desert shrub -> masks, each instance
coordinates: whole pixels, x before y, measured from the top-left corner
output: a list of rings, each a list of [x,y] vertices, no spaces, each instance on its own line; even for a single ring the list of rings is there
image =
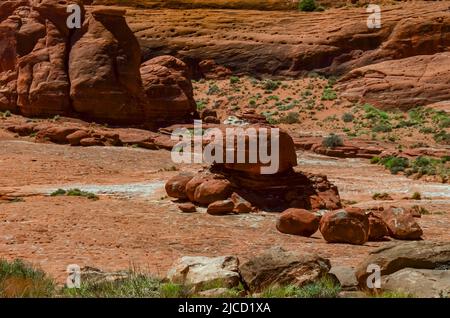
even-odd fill
[[[84,197],[93,200],[97,200],[99,199],[98,196],[93,193],[85,191],[83,191],[77,188],[73,188],[75,189],[70,189],[66,190],[62,189],[58,189],[50,194],[50,196],[65,196],[63,195],[70,196],[75,196]]]
[[[367,119],[371,119],[374,121],[385,121],[389,120],[389,115],[385,112],[380,110],[373,106],[369,104],[365,104],[364,106],[363,104],[363,108],[366,114],[365,113],[365,118]]]
[[[405,171],[405,169],[409,166],[409,162],[408,159],[401,157],[388,156],[388,157],[383,158],[380,160],[380,164],[384,165],[387,169],[389,169],[392,174],[396,174],[401,171]]]
[[[337,94],[336,93],[332,88],[328,87],[326,87],[323,91],[321,98],[321,100],[335,100],[337,98]]]
[[[296,112],[290,112],[284,116],[280,117],[279,121],[280,123],[291,124],[298,123],[299,121],[299,114]]]
[[[411,199],[416,200],[421,200],[422,196],[421,198],[421,193],[419,192],[414,192],[411,198]]]
[[[51,297],[55,290],[55,285],[52,279],[48,277],[44,272],[20,260],[16,259],[15,261],[9,262],[5,260],[0,260],[0,297]]]
[[[267,122],[272,125],[276,125],[280,123],[280,120],[276,118],[272,117],[266,117]]]
[[[290,104],[281,105],[277,106],[277,109],[280,111],[286,111],[294,108],[295,107],[294,103],[288,103]]]
[[[404,121],[406,120],[401,120],[395,127],[395,128],[399,128],[412,127],[418,125],[418,123],[414,121],[408,120]]]
[[[3,115],[5,117],[11,117],[11,112],[8,110],[4,112]]]
[[[268,79],[270,80],[265,80],[263,83],[263,88],[267,91],[273,91],[279,88],[281,84],[279,81],[275,81]]]
[[[301,11],[307,12],[311,12],[316,10],[317,6],[315,2],[315,0],[301,0],[298,5],[298,9]]]
[[[128,277],[112,281],[82,280],[80,288],[63,288],[61,292],[63,296],[68,297],[97,298],[136,298],[175,297],[181,297],[185,296],[182,292],[182,286],[168,283],[164,285],[159,279],[141,274],[131,273]]]
[[[435,113],[432,118],[432,121],[436,124],[441,128],[450,128],[450,117],[447,113],[443,111],[440,111]]]
[[[341,287],[337,284],[329,277],[325,276],[317,281],[306,285],[301,287],[290,285],[284,286],[270,287],[264,290],[261,294],[261,298],[289,298],[287,297],[296,298],[336,298],[341,290]]]
[[[413,298],[413,295],[406,293],[402,291],[385,291],[383,292],[378,294],[374,294],[373,297],[378,298]]]
[[[436,142],[446,144],[450,144],[450,133],[449,133],[444,130],[442,130],[435,134],[434,134],[433,138]]]
[[[379,124],[374,126],[372,129],[373,132],[391,132],[392,130],[392,128],[390,124],[386,123],[381,123]]]
[[[213,84],[208,87],[207,95],[214,95],[219,94],[221,90],[220,89],[218,86],[219,85]]]
[[[330,115],[332,116],[328,116],[323,120],[326,122],[331,122],[336,121],[338,120],[336,116],[337,115]]]
[[[435,131],[434,128],[430,127],[423,127],[419,129],[419,132],[425,134],[430,134],[434,132]]]
[[[306,90],[302,92],[301,96],[308,97],[306,96],[311,96],[313,94],[311,90],[310,89],[306,89]]]
[[[196,102],[196,107],[198,111],[200,111],[206,108],[206,104],[205,101],[200,100]]]
[[[442,176],[444,180],[448,179],[450,173],[450,169],[447,164],[447,158],[443,158],[439,159],[431,158],[424,156],[419,156],[410,164],[410,168],[407,172],[408,175],[415,173],[419,173],[421,175],[438,175]]]
[[[392,198],[389,194],[385,192],[381,193],[378,193],[378,192],[372,195],[372,197],[373,200],[391,200]]]
[[[375,156],[371,158],[370,161],[371,164],[376,164],[380,162],[381,158],[377,156]]]
[[[354,119],[354,115],[350,113],[344,113],[342,116],[342,120],[347,123],[350,122],[352,122]]]
[[[267,97],[268,100],[272,100],[279,101],[279,96],[275,95],[271,95]]]
[[[250,107],[255,108],[256,106],[256,100],[254,99],[250,99],[248,104],[249,104]]]
[[[231,76],[230,79],[230,84],[235,84],[240,82],[240,78],[236,76]]]
[[[344,145],[343,144],[343,139],[339,136],[333,133],[332,133],[328,136],[323,138],[322,143],[323,146],[328,148],[332,148],[340,146]]]
[[[414,204],[411,208],[416,211],[421,215],[427,215],[431,214],[430,211],[425,208],[421,206],[415,205]]]

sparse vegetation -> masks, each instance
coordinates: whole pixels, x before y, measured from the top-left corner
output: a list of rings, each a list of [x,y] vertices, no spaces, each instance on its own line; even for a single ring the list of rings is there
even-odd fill
[[[371,159],[371,163],[378,163],[383,165],[390,170],[393,175],[401,171],[404,171],[406,175],[417,174],[419,178],[424,175],[438,175],[442,178],[442,182],[448,182],[450,174],[450,163],[446,157],[439,159],[432,158],[424,156],[420,156],[411,161],[406,158],[402,157],[387,156],[389,157],[382,158],[374,157]]]
[[[317,4],[316,6],[315,0],[301,0],[298,5],[298,8],[300,11],[309,12],[315,11],[317,8]]]
[[[207,95],[216,95],[220,93],[221,91],[218,85],[216,84],[212,84],[214,85],[210,85],[207,92]]]
[[[299,121],[299,114],[296,112],[290,112],[284,116],[282,116],[279,118],[279,122],[281,123],[290,124],[298,123]]]
[[[53,294],[55,287],[53,280],[48,277],[44,272],[18,259],[11,262],[1,259],[0,260],[0,297],[49,297]]]
[[[342,120],[347,123],[350,122],[352,122],[354,119],[354,115],[350,113],[344,113],[342,116]]]
[[[4,118],[11,117],[12,116],[11,112],[8,110],[6,111],[0,114],[2,114],[2,117],[6,117]]]
[[[401,171],[404,171],[409,165],[408,159],[402,157],[398,157],[391,156],[383,158],[378,162],[383,165],[388,169],[389,169],[392,174],[396,174]]]
[[[240,82],[240,81],[239,77],[235,76],[231,76],[230,79],[230,84],[236,84]]]
[[[273,91],[279,88],[281,84],[279,81],[274,81],[269,79],[263,82],[263,88],[267,91]]]
[[[422,197],[420,192],[414,192],[411,198],[411,199],[416,200],[421,200]]]
[[[83,197],[87,198],[91,200],[98,200],[99,198],[98,196],[93,193],[80,190],[81,189],[74,188],[76,189],[70,189],[66,190],[62,189],[59,189],[51,193],[50,196],[76,196]]]
[[[339,285],[334,282],[330,277],[324,277],[316,282],[300,287],[290,285],[286,286],[278,287],[270,287],[263,291],[261,295],[262,298],[336,298],[339,293],[341,289]]]
[[[331,133],[331,134],[323,139],[322,144],[324,146],[328,148],[333,148],[344,145],[343,144],[343,141],[341,137],[333,133]]]
[[[384,192],[382,193],[376,193],[372,195],[372,199],[375,200],[392,200],[392,198],[388,193]]]
[[[332,88],[328,87],[326,87],[323,92],[322,95],[321,100],[332,101],[330,100],[335,100],[337,98],[337,94],[336,93]]]

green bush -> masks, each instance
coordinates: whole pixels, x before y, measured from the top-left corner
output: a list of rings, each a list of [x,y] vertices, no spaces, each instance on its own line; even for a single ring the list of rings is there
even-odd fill
[[[99,199],[98,196],[93,193],[80,190],[81,189],[74,188],[76,189],[70,189],[66,190],[62,189],[58,189],[50,194],[50,196],[65,196],[63,195],[70,196],[75,196],[84,197],[93,200],[97,200]]]
[[[441,130],[441,131],[435,134],[434,135],[433,137],[436,142],[446,144],[450,144],[450,133],[446,132],[445,130]]]
[[[301,287],[290,285],[284,286],[270,287],[264,290],[261,294],[262,298],[325,298],[336,298],[341,290],[340,286],[334,282],[334,280],[326,276],[315,282],[306,285]]]
[[[354,115],[350,113],[344,113],[342,116],[342,120],[347,123],[350,122],[352,122],[354,119]]]
[[[207,92],[207,95],[214,95],[219,94],[221,90],[220,89],[218,86],[219,85],[213,84],[215,85],[210,85]]]
[[[280,117],[279,120],[280,123],[291,124],[298,123],[299,121],[299,114],[296,112],[290,112],[284,116]]]
[[[305,12],[311,12],[316,10],[317,6],[315,2],[315,0],[301,0],[298,5],[298,9]]]
[[[331,148],[337,147],[343,145],[343,141],[341,137],[333,133],[332,133],[328,136],[323,138],[322,144],[324,147]]]
[[[268,91],[273,91],[277,89],[278,89],[281,84],[279,81],[275,81],[268,79],[270,80],[265,80],[263,83],[263,88]]]
[[[206,108],[206,104],[205,101],[200,100],[196,102],[196,107],[198,111],[200,111]]]
[[[231,76],[230,79],[230,84],[235,84],[240,82],[240,81],[239,77],[235,76]]]
[[[411,198],[413,200],[421,200],[422,196],[421,198],[421,193],[419,192],[414,192]]]
[[[392,127],[389,124],[385,123],[380,123],[372,128],[372,131],[375,132],[390,132],[392,131]]]
[[[337,97],[337,95],[335,91],[331,88],[330,87],[326,87],[323,92],[322,95],[321,99],[324,100],[335,100]]]
[[[383,158],[380,160],[380,164],[384,165],[387,169],[389,169],[392,174],[396,174],[401,171],[405,171],[405,169],[409,166],[409,162],[407,158],[399,157],[390,156]]]

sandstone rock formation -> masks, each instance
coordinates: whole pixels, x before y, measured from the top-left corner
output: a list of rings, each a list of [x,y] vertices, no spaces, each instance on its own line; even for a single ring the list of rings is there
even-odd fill
[[[381,271],[381,275],[388,275],[405,268],[428,269],[448,269],[450,262],[450,243],[446,242],[439,242],[417,241],[418,242],[398,243],[392,243],[389,245],[378,249],[370,253],[369,257],[362,263],[358,266],[356,274],[360,287],[366,288],[366,279],[371,274],[366,271],[370,264],[375,264],[379,266]]]
[[[258,292],[270,286],[283,286],[287,285],[302,286],[306,284],[315,282],[318,279],[327,275],[330,269],[330,262],[326,259],[314,254],[298,254],[294,252],[287,251],[279,247],[274,247],[251,259],[239,267],[242,279],[249,290],[253,292]]]
[[[409,268],[405,268],[392,274],[383,277],[381,284],[383,291],[399,292],[421,298],[446,298],[450,297],[450,270],[444,270],[418,269]]]
[[[424,55],[409,57],[402,59],[387,61],[359,68],[352,71],[343,78],[339,87],[343,92],[342,96],[354,102],[369,103],[381,109],[396,109],[407,110],[412,108],[450,99],[450,94],[448,89],[450,85],[450,52],[445,52],[432,55]]]
[[[273,12],[237,10],[231,14],[226,10],[203,10],[192,10],[186,15],[176,10],[163,10],[164,14],[157,15],[152,14],[152,26],[145,22],[151,11],[131,11],[128,19],[140,42],[145,56],[150,57],[168,52],[186,61],[214,60],[218,64],[229,68],[234,72],[279,75],[294,75],[314,69],[334,74],[343,74],[355,68],[390,59],[398,59],[421,54],[432,54],[448,50],[448,4],[442,3],[424,4],[420,3],[407,6],[394,6],[383,12],[383,23],[381,29],[367,29],[367,16],[363,8],[348,10],[336,10],[320,13],[320,19],[315,14],[299,12]],[[160,29],[169,31],[163,42],[156,40]],[[197,49],[201,44],[206,45],[202,50]],[[191,37],[197,31],[199,36]],[[161,27],[154,29],[155,24]],[[227,22],[225,29],[223,21]],[[416,15],[421,12],[420,18]]]
[[[150,61],[141,68],[141,53],[139,44],[125,21],[125,10],[121,9],[99,7],[91,8],[86,12],[80,0],[52,0],[34,1],[19,0],[2,2],[0,10],[0,111],[8,110],[32,117],[52,117],[56,115],[76,116],[98,121],[119,124],[144,124],[155,127],[165,120],[178,120],[185,121],[192,117],[195,110],[191,84],[184,63],[172,57],[165,57]],[[69,29],[66,23],[68,17],[67,8],[71,4],[81,5],[83,23],[80,29]]]

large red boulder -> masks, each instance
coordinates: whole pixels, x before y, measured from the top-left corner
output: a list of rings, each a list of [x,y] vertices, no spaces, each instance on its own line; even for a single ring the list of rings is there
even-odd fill
[[[416,221],[410,211],[404,208],[400,207],[390,207],[381,212],[381,217],[387,226],[390,236],[397,239],[406,240],[419,240],[423,234],[423,232],[420,226]]]
[[[191,202],[195,202],[195,192],[198,186],[204,182],[208,180],[212,179],[212,176],[205,175],[199,174],[201,175],[195,175],[191,180],[186,183],[186,194],[188,198]]]
[[[216,147],[221,146],[223,149],[223,156],[218,164],[232,171],[236,171],[254,175],[283,173],[290,170],[297,165],[297,157],[295,151],[295,146],[292,137],[286,132],[282,130],[268,126],[249,126],[244,128],[230,130],[222,129],[222,133],[223,139],[211,142],[210,147]],[[270,163],[263,163],[261,159],[261,153],[267,154],[270,158]],[[227,153],[230,154],[227,159]]]
[[[214,180],[209,180],[202,183],[195,189],[194,197],[194,201],[200,204],[204,205],[208,205],[216,201],[228,199],[232,192],[232,188],[231,184],[228,180],[222,179],[212,179]]]
[[[165,189],[167,193],[170,197],[172,197],[180,199],[187,199],[188,197],[186,191],[186,184],[195,176],[191,173],[181,173],[176,176],[173,177],[167,181],[165,185]]]
[[[319,229],[326,241],[332,243],[346,243],[358,245],[361,245],[368,241],[369,235],[369,221],[368,217],[361,209],[355,208],[344,209],[335,211],[331,211],[325,214],[321,219]]]
[[[373,215],[369,215],[369,241],[378,241],[389,235],[389,233],[387,227],[385,223],[379,216],[375,215],[371,214]]]
[[[301,209],[290,208],[286,210],[279,216],[277,221],[276,226],[279,231],[283,233],[304,236],[308,237],[315,233],[319,226],[319,219],[316,215],[309,211]]]
[[[228,214],[233,212],[234,206],[234,202],[229,199],[225,200],[216,201],[208,205],[207,212],[208,214],[213,215],[223,215]]]

